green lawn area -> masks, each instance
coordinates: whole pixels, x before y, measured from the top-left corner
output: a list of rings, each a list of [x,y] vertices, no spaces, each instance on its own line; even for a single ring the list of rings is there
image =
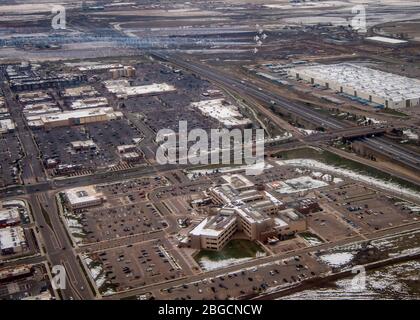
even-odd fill
[[[207,250],[202,250],[196,255],[195,260],[199,261],[204,258],[213,261],[218,261],[230,259],[252,258],[257,256],[259,254],[265,254],[264,250],[256,243],[248,240],[243,240],[236,239],[231,241],[219,252]]]

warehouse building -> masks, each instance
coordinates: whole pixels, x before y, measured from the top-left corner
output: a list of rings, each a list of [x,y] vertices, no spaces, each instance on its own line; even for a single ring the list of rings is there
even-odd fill
[[[319,85],[362,100],[381,105],[387,108],[396,109],[418,106],[420,103],[420,80],[405,77],[377,70],[354,64],[346,63],[341,64],[323,65],[318,64],[302,66],[291,68],[288,72],[290,76],[299,80],[301,79],[314,85]]]

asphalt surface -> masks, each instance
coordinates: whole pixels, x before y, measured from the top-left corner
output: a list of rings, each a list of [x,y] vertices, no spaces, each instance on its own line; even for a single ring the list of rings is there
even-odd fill
[[[225,87],[233,91],[248,95],[281,109],[286,112],[296,115],[300,118],[328,129],[339,130],[351,128],[349,125],[328,116],[319,113],[315,110],[305,105],[295,103],[283,97],[269,93],[249,82],[244,82],[233,77],[232,75],[212,70],[209,66],[196,63],[192,61],[185,61],[182,57],[175,55],[162,54],[154,51],[152,54],[159,59],[169,62],[191,71],[203,77],[220,84]],[[381,154],[383,154],[395,161],[404,164],[405,166],[415,170],[420,170],[420,155],[412,151],[406,150],[383,138],[371,138],[362,142],[367,144],[370,148]]]
[[[47,258],[51,266],[62,265],[65,267],[67,276],[66,289],[60,291],[64,299],[93,299],[93,295],[90,289],[89,285],[78,261],[69,238],[59,216],[54,194],[44,193],[37,195],[30,195],[30,201],[32,208],[32,213],[37,226],[41,234],[42,244],[45,249]]]

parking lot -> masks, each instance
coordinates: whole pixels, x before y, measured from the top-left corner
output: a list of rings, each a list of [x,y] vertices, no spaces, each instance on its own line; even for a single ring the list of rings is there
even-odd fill
[[[320,212],[309,215],[308,220],[308,226],[320,237],[327,242],[337,241],[344,238],[352,236],[356,234],[351,228],[349,224],[339,219],[330,212]]]
[[[98,168],[102,168],[120,163],[120,157],[117,151],[117,146],[131,144],[133,144],[133,139],[142,137],[142,133],[125,119],[120,120],[115,120],[104,123],[89,124],[84,126],[55,128],[48,130],[39,130],[33,131],[34,137],[40,151],[43,162],[46,163],[48,159],[55,159],[59,164],[68,165],[81,165],[84,170],[94,170]],[[93,140],[97,147],[77,151],[72,148],[71,142]]]
[[[118,206],[131,204],[143,201],[145,201],[148,194],[153,190],[160,187],[166,186],[170,183],[163,177],[157,176],[155,177],[150,177],[134,179],[115,183],[109,184],[100,185],[96,186],[96,190],[103,193],[107,198],[107,206]]]
[[[19,167],[18,163],[19,159],[23,156],[23,152],[19,141],[16,133],[5,133],[0,135],[0,174],[2,178],[0,181],[0,188],[4,187],[9,185],[20,184],[19,171]]]
[[[151,203],[144,202],[130,205],[126,205],[109,208],[101,208],[86,209],[82,210],[81,224],[86,235],[83,240],[84,244],[89,243],[93,243],[129,236],[154,232],[159,231],[168,227],[168,223],[166,221]]]
[[[182,184],[175,185],[157,189],[151,194],[150,199],[153,200],[161,200],[175,197],[184,196],[190,196],[204,191],[209,188],[212,184],[211,180],[202,181]]]
[[[178,300],[188,300],[192,299],[205,300],[222,300],[235,297],[251,295],[256,293],[263,292],[271,288],[284,285],[285,286],[293,284],[305,279],[316,276],[329,269],[326,266],[321,264],[308,255],[303,256],[297,256],[261,266],[243,269],[213,278],[207,278],[197,282],[186,283],[182,285],[174,287],[170,287],[158,292],[152,292],[157,299]]]
[[[158,239],[94,253],[89,256],[102,269],[101,273],[106,275],[108,286],[112,286],[115,291],[126,290],[151,284],[178,278],[190,274],[188,267],[181,257],[166,239]]]
[[[207,91],[216,89],[207,81],[199,78],[191,74],[169,68],[164,65],[156,64],[142,64],[136,66],[137,72],[137,78],[133,81],[133,85],[146,85],[154,83],[167,83],[175,86],[177,92],[172,92],[162,93],[154,96],[132,97],[124,101],[125,108],[125,112],[140,113],[145,116],[145,121],[150,128],[156,132],[163,128],[171,129],[178,132],[179,121],[187,121],[189,130],[196,128],[208,129],[220,127],[220,123],[216,120],[202,115],[197,109],[190,107],[191,103],[206,99],[205,95]]]
[[[47,298],[51,296],[52,289],[47,275],[46,270],[44,265],[36,265],[31,267],[29,266],[20,266],[17,268],[28,267],[28,273],[24,276],[18,279],[19,280],[13,279],[2,279],[0,282],[0,300],[13,300],[30,299],[37,296],[42,295]],[[5,270],[3,267],[0,272]]]
[[[361,232],[367,233],[415,221],[419,218],[414,214],[398,205],[398,201],[375,190],[359,185],[361,184],[352,183],[347,185],[324,192],[324,196],[328,199],[330,204],[334,207],[349,224],[361,230]]]

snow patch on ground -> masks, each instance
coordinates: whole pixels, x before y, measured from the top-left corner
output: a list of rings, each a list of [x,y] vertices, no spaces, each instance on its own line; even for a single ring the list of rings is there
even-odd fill
[[[203,270],[208,271],[224,268],[225,268],[232,265],[242,263],[244,262],[253,259],[250,257],[246,258],[238,258],[240,259],[233,258],[217,261],[213,261],[207,258],[202,258],[199,262],[200,265]]]
[[[320,259],[327,264],[333,267],[339,267],[343,266],[347,264],[353,260],[354,256],[352,253],[348,252],[341,252],[339,253],[333,253],[320,256]]]
[[[387,190],[390,190],[399,194],[403,194],[420,200],[420,194],[417,192],[403,187],[395,183],[382,180],[368,176],[360,174],[354,171],[347,169],[335,167],[321,162],[316,160],[310,159],[292,159],[290,160],[281,160],[276,162],[278,165],[283,166],[287,165],[292,166],[305,167],[319,170],[323,170],[359,181]]]
[[[419,138],[418,134],[417,134],[413,132],[411,132],[413,131],[409,129],[407,130],[403,130],[403,134],[410,140],[418,140]]]
[[[187,177],[191,180],[194,180],[200,176],[213,175],[211,174],[220,173],[226,173],[240,171],[251,169],[256,165],[243,165],[245,166],[240,166],[226,167],[214,169],[207,169],[187,170],[186,173]],[[264,170],[266,170],[272,168],[273,166],[265,162],[264,166]]]

